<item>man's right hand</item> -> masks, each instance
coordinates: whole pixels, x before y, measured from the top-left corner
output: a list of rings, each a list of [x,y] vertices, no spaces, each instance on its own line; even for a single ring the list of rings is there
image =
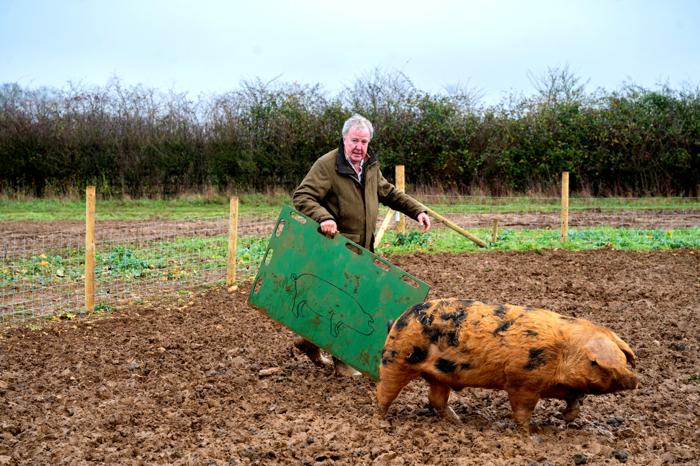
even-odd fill
[[[321,232],[328,236],[332,238],[338,233],[337,225],[335,221],[333,220],[326,220],[322,222],[321,221],[320,226]]]

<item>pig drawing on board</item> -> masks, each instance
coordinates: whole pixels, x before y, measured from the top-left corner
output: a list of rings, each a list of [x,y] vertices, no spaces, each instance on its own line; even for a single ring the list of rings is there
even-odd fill
[[[391,404],[408,382],[418,377],[425,379],[429,385],[429,403],[440,414],[454,421],[460,420],[447,403],[451,390],[473,387],[505,390],[509,396],[513,417],[520,428],[528,431],[532,412],[540,398],[555,398],[567,401],[561,415],[569,422],[578,416],[582,398],[588,394],[603,394],[638,388],[638,378],[627,366],[635,367],[635,356],[630,346],[612,331],[583,319],[575,319],[544,309],[506,305],[489,305],[470,300],[446,299],[427,302],[408,308],[390,327],[383,351],[376,394],[380,416],[384,417]]]

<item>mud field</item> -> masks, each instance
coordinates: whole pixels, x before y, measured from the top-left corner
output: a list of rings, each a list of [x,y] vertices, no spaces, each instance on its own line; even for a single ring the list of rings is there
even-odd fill
[[[0,257],[7,257],[61,247],[80,247],[84,244],[85,226],[84,221],[2,221],[0,225]],[[98,243],[104,241],[149,241],[184,236],[214,236],[227,234],[230,220],[223,219],[178,221],[168,220],[117,221],[96,221],[95,238]],[[688,228],[700,225],[700,210],[695,209],[675,210],[604,210],[571,211],[569,221],[570,228],[602,226],[650,229]],[[499,228],[560,228],[560,213],[521,212],[517,213],[451,214],[445,216],[464,228],[491,228],[494,219],[498,220]],[[269,235],[277,218],[243,218],[239,219],[238,236],[259,235]],[[440,222],[434,221],[436,228],[443,228]]]
[[[562,401],[541,400],[532,418],[536,434],[522,435],[515,428],[504,392],[468,389],[451,396],[450,403],[462,420],[462,425],[451,424],[427,410],[427,386],[417,379],[401,393],[384,422],[376,418],[372,380],[338,378],[328,369],[318,369],[293,349],[293,334],[246,304],[248,285],[232,293],[218,288],[173,300],[144,303],[117,310],[106,317],[46,323],[41,329],[0,329],[0,465],[29,464],[194,464],[201,465],[272,464],[412,464],[524,465],[625,464],[644,465],[700,463],[700,340],[700,251],[637,253],[601,250],[585,252],[503,253],[397,256],[392,261],[432,285],[430,297],[465,297],[492,303],[528,304],[546,307],[567,315],[588,318],[616,330],[636,351],[641,387],[635,391],[586,398],[579,419],[566,425],[558,413]]]

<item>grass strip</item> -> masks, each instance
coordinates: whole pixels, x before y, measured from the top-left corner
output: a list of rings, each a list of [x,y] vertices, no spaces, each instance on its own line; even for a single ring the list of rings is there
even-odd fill
[[[223,197],[204,198],[193,196],[169,200],[147,199],[129,200],[97,199],[96,213],[98,220],[140,220],[157,219],[182,220],[224,218],[228,216],[229,200]],[[559,198],[499,197],[417,196],[422,201],[442,214],[556,212],[560,210]],[[0,199],[0,221],[21,220],[36,221],[84,220],[85,216],[85,201],[53,199],[38,199],[16,200]],[[636,198],[575,198],[570,198],[570,210],[577,211],[596,209],[605,210],[630,210],[669,209],[673,210],[700,209],[700,198],[662,197]],[[282,204],[290,204],[291,200],[288,195],[243,194],[239,198],[239,216],[277,217]]]

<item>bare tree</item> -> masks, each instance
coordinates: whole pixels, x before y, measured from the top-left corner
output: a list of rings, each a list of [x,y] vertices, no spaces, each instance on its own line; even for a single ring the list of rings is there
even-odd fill
[[[471,87],[468,79],[466,82],[458,82],[454,84],[448,85],[444,88],[447,95],[451,102],[463,113],[468,113],[475,112],[479,110],[484,93],[482,89]]]
[[[590,80],[583,81],[572,71],[571,71],[568,64],[561,68],[557,67],[548,67],[546,72],[536,77],[532,72],[528,72],[528,77],[531,83],[535,88],[538,94],[537,102],[544,105],[549,106],[555,105],[559,103],[582,103],[586,98],[585,88]]]

